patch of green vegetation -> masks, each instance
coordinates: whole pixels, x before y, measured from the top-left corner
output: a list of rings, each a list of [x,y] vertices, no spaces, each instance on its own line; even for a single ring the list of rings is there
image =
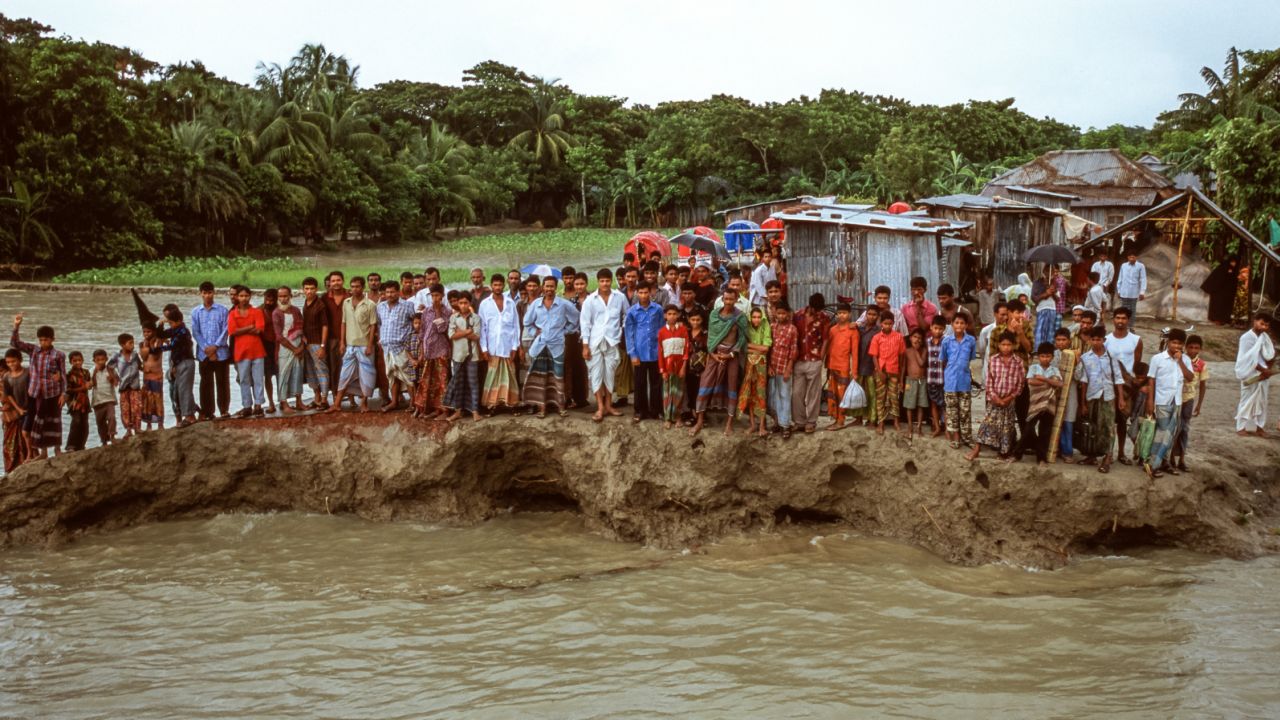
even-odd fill
[[[400,267],[391,266],[383,250],[369,252],[368,260],[360,261],[361,250],[352,254],[349,263],[324,257],[318,259],[227,257],[167,258],[96,269],[87,269],[56,276],[52,282],[59,283],[137,286],[192,287],[208,279],[220,288],[239,283],[257,289],[286,285],[298,287],[304,277],[313,276],[323,281],[323,274],[336,267],[349,276],[378,272],[385,278],[397,278],[402,271],[421,272],[426,265],[439,266],[444,284],[467,283],[470,268],[478,261],[486,265],[498,263],[496,267],[486,267],[486,275],[531,263],[579,264],[586,260],[620,257],[623,245],[636,231],[628,230],[584,228],[485,235],[446,241],[422,246],[421,261]],[[411,251],[399,254],[414,255]]]

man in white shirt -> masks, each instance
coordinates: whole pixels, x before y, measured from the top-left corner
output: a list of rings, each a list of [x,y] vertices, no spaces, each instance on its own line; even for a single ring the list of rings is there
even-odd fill
[[[520,348],[520,324],[516,302],[504,293],[504,280],[501,274],[493,274],[490,284],[491,294],[481,302],[477,313],[481,322],[480,346],[482,358],[487,362],[487,370],[480,401],[491,413],[499,403],[513,408],[519,404],[519,388],[514,355]]]
[[[1130,311],[1131,316],[1136,314],[1138,301],[1145,299],[1145,294],[1147,287],[1147,274],[1145,266],[1137,260],[1137,251],[1131,248],[1127,253],[1126,262],[1120,266],[1116,285],[1117,305],[1121,307],[1127,307]]]
[[[1105,317],[1104,313],[1108,305],[1108,297],[1105,289],[1106,284],[1102,282],[1099,273],[1095,270],[1089,273],[1088,277],[1091,284],[1083,304],[1084,308],[1088,310],[1092,310],[1100,319]]]
[[[596,398],[598,408],[591,419],[600,423],[605,415],[619,416],[623,413],[614,408],[612,401],[616,374],[620,361],[619,347],[622,341],[624,318],[630,306],[622,294],[612,290],[613,274],[608,268],[601,268],[597,274],[598,290],[588,296],[583,302],[580,320],[583,358],[587,361],[589,388]]]
[[[1265,313],[1259,313],[1254,317],[1252,327],[1241,336],[1235,366],[1235,376],[1240,382],[1240,400],[1235,418],[1238,435],[1245,436],[1254,434],[1264,437],[1269,396],[1268,387],[1269,377],[1274,374],[1271,365],[1275,357],[1275,349],[1269,333],[1270,319]]]
[[[735,303],[735,307],[749,317],[752,304],[745,293],[743,293],[741,288],[742,282],[740,275],[731,275],[727,285],[727,289],[734,289],[738,294]],[[718,312],[724,305],[723,295],[716,298],[712,306],[712,313]]]
[[[1190,360],[1182,353],[1187,334],[1182,329],[1174,329],[1169,331],[1166,343],[1166,350],[1153,356],[1150,361],[1146,386],[1147,400],[1145,410],[1148,417],[1155,417],[1156,431],[1152,444],[1151,453],[1143,468],[1150,477],[1155,478],[1167,473],[1177,475],[1178,471],[1167,465],[1167,458],[1178,432],[1178,426],[1181,414],[1183,384],[1195,379]]]
[[[1098,249],[1097,259],[1090,268],[1091,272],[1097,273],[1099,277],[1098,281],[1105,290],[1110,286],[1115,276],[1115,269],[1108,256],[1108,252],[1105,247]]]
[[[1135,363],[1143,360],[1143,344],[1141,338],[1129,330],[1129,326],[1132,313],[1128,307],[1122,305],[1115,308],[1113,315],[1114,330],[1105,337],[1105,349],[1117,362],[1121,367],[1123,380],[1126,385],[1131,384]],[[1124,451],[1130,415],[1122,410],[1116,413],[1117,438],[1120,452],[1117,456],[1122,464],[1129,464]],[[1141,408],[1130,408],[1133,413],[1141,413]]]
[[[776,280],[776,273],[772,266],[772,254],[771,249],[761,249],[761,263],[752,271],[749,289],[749,306],[763,307],[767,299],[767,284],[771,281]]]

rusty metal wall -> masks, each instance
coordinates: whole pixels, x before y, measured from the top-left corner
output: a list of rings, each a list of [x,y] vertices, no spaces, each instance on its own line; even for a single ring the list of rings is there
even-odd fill
[[[882,284],[890,287],[894,305],[907,301],[911,276],[924,276],[929,284],[928,298],[936,300],[936,289],[940,281],[940,240],[933,234],[921,233],[880,232],[831,223],[797,222],[787,224],[788,262],[788,298],[793,307],[803,307],[812,293],[821,292],[829,304],[836,302],[838,296],[851,297],[856,304],[867,304],[870,290]]]

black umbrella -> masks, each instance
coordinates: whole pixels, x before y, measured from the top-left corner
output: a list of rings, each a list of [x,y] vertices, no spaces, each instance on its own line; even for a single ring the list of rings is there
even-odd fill
[[[724,245],[708,237],[685,232],[668,239],[671,244],[687,247],[692,251],[705,253],[717,256],[724,260],[730,260],[731,257]]]
[[[1023,256],[1024,261],[1031,263],[1062,264],[1074,264],[1080,262],[1080,258],[1076,252],[1070,248],[1062,245],[1049,244],[1033,247],[1026,251]]]
[[[132,294],[137,310],[141,326],[145,328],[148,327],[154,327],[160,319],[160,317],[151,312],[136,289],[131,289]]]

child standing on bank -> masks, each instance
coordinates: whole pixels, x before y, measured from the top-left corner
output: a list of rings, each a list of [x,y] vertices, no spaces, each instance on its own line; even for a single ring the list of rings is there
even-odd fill
[[[852,308],[848,303],[838,303],[835,323],[830,327],[827,348],[826,366],[828,379],[828,414],[834,421],[827,429],[831,432],[845,428],[845,410],[840,405],[849,382],[853,381],[857,368],[857,356],[859,344],[859,336],[857,326],[851,322]]]
[[[140,358],[135,349],[135,339],[131,334],[123,333],[117,339],[120,350],[108,361],[118,377],[117,389],[120,417],[127,438],[140,431],[142,414],[142,367]]]
[[[65,450],[71,452],[85,449],[88,435],[88,415],[90,410],[89,391],[92,377],[84,367],[84,359],[81,351],[73,351],[68,354],[68,360],[71,367],[67,373],[66,396],[65,405],[70,421]]]
[[[747,415],[749,422],[748,434],[755,433],[760,437],[767,437],[767,357],[772,344],[772,335],[770,325],[764,316],[764,310],[760,307],[756,307],[751,310],[748,323],[744,378],[739,393],[738,413]]]
[[[958,449],[962,444],[967,447],[973,443],[971,425],[971,400],[972,378],[970,364],[976,353],[976,339],[967,332],[968,320],[963,314],[958,313],[952,321],[952,333],[944,338],[940,354],[940,360],[943,367],[947,435],[952,449]]]
[[[998,340],[998,353],[988,360],[986,389],[987,409],[986,415],[978,431],[973,449],[966,457],[971,461],[976,460],[983,444],[996,448],[1001,460],[1007,463],[1015,460],[1011,453],[1015,444],[1017,428],[1017,420],[1014,404],[1022,389],[1025,379],[1026,371],[1022,361],[1013,351],[1018,340],[1013,332],[1005,331]]]
[[[903,399],[903,406],[907,414],[907,438],[912,438],[914,434],[922,434],[923,411],[931,404],[927,396],[926,379],[928,360],[923,331],[918,328],[909,335],[910,345],[904,354],[905,368],[904,367],[905,387]]]
[[[147,431],[153,430],[153,423],[156,429],[162,429],[164,424],[164,374],[162,362],[163,354],[163,343],[155,327],[143,327],[143,345],[139,352],[142,363],[143,388],[142,395],[142,420]]]
[[[869,348],[873,338],[879,334],[879,307],[871,304],[864,312],[863,317],[858,325],[860,334],[859,345],[858,381],[866,397],[866,407],[860,412],[860,417],[854,419],[854,424],[875,425],[878,419],[875,386],[875,358],[870,355]]]
[[[1027,418],[1023,425],[1022,430],[1024,440],[1023,445],[1031,444],[1035,450],[1038,466],[1048,466],[1049,445],[1052,434],[1052,426],[1058,406],[1058,393],[1063,385],[1061,373],[1053,363],[1054,357],[1054,347],[1051,343],[1043,342],[1037,348],[1037,361],[1028,369],[1026,377],[1030,397]]]
[[[3,459],[5,472],[10,473],[31,457],[30,437],[25,421],[27,415],[29,374],[22,364],[22,354],[19,350],[10,348],[6,351],[4,372],[0,386],[0,415],[3,421]]]
[[[1190,360],[1194,377],[1183,385],[1183,399],[1179,429],[1172,455],[1176,460],[1174,466],[1178,471],[1186,472],[1185,454],[1188,444],[1190,424],[1193,418],[1199,416],[1207,391],[1207,380],[1209,376],[1209,369],[1204,359],[1200,357],[1203,346],[1203,339],[1198,335],[1190,335],[1185,344],[1186,357]]]
[[[447,325],[451,346],[451,377],[444,395],[443,408],[454,411],[445,420],[452,422],[461,419],[464,412],[470,412],[477,423],[482,419],[479,411],[480,395],[480,374],[483,363],[478,341],[482,330],[480,318],[472,311],[470,295],[464,294],[457,297],[457,311],[451,315]]]
[[[798,331],[792,320],[791,308],[783,299],[775,306],[773,315],[774,323],[772,327],[773,343],[768,362],[768,374],[769,404],[773,411],[778,428],[782,431],[783,439],[790,439],[792,432],[792,394],[791,379],[798,350]]]
[[[91,377],[90,394],[90,403],[93,409],[97,431],[102,447],[114,442],[116,431],[116,411],[118,403],[117,390],[119,378],[114,369],[108,362],[108,355],[105,350],[97,349],[92,356],[94,367]]]
[[[662,415],[665,429],[672,429],[679,417],[680,407],[684,394],[686,368],[690,347],[688,330],[682,321],[680,307],[669,303],[664,310],[665,325],[658,332],[659,370],[662,380]]]
[[[945,410],[945,397],[943,367],[940,357],[942,344],[948,323],[942,315],[938,314],[933,319],[930,325],[930,333],[926,343],[928,363],[926,378],[926,388],[929,405],[932,430],[931,437],[939,437],[943,435],[945,428],[944,416]]]
[[[875,359],[875,390],[877,405],[877,434],[883,435],[886,421],[892,418],[895,431],[899,429],[898,414],[903,368],[903,356],[906,351],[903,335],[894,329],[895,316],[892,311],[886,310],[879,317],[880,331],[871,341],[867,352]]]

